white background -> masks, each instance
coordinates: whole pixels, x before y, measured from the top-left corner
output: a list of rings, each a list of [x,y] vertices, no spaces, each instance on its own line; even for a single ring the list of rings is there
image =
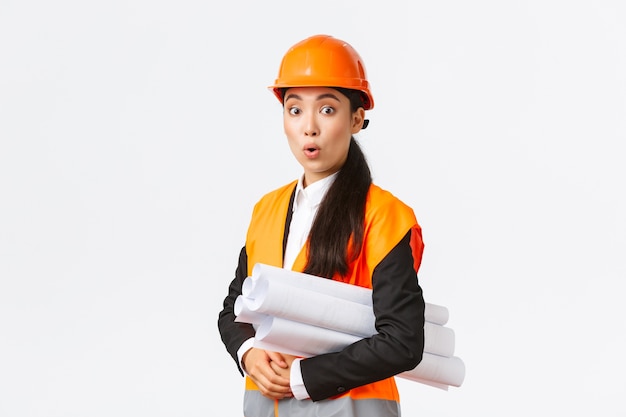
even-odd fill
[[[234,271],[254,201],[266,192],[296,178],[301,172],[289,151],[282,131],[280,103],[265,88],[274,81],[281,57],[292,44],[312,34],[327,33],[350,42],[365,60],[376,103],[369,128],[357,136],[369,159],[376,182],[413,206],[424,231],[426,247],[420,278],[427,301],[447,306],[457,338],[456,353],[468,367],[463,386],[446,391],[400,380],[404,416],[626,415],[626,333],[623,282],[626,277],[626,150],[626,5],[620,1],[326,1],[306,2],[280,1],[22,1],[0,0],[0,417],[241,416],[242,379],[220,340],[215,321]]]

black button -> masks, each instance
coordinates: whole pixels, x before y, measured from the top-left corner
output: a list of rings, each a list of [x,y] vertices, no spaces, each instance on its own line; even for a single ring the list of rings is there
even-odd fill
[[[346,390],[345,387],[340,386],[340,387],[337,388],[337,392],[341,393],[345,391]]]

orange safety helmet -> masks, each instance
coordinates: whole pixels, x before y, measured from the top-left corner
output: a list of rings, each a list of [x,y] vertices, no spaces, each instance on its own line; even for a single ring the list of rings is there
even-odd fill
[[[278,77],[270,88],[282,104],[283,99],[280,89],[292,87],[339,87],[361,91],[363,95],[364,109],[369,110],[374,107],[374,102],[369,85],[364,64],[360,56],[352,46],[345,42],[328,35],[315,35],[299,42],[290,48],[284,56],[279,69]]]

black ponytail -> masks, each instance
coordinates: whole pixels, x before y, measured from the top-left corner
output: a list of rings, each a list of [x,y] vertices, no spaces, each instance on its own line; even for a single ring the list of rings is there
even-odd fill
[[[364,234],[365,206],[368,192],[372,181],[371,172],[364,154],[353,136],[350,142],[348,154],[345,162],[327,193],[319,208],[309,236],[308,263],[304,272],[309,274],[331,278],[337,273],[342,276],[347,275],[349,263],[359,256],[363,242]],[[362,95],[359,91],[351,90],[337,89],[349,98],[353,112],[363,106]]]

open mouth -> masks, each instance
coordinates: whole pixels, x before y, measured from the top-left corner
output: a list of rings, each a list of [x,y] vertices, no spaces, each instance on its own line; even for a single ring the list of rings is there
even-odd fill
[[[303,149],[304,154],[309,158],[315,158],[319,153],[319,149],[317,146],[311,145],[305,145],[305,147]]]

